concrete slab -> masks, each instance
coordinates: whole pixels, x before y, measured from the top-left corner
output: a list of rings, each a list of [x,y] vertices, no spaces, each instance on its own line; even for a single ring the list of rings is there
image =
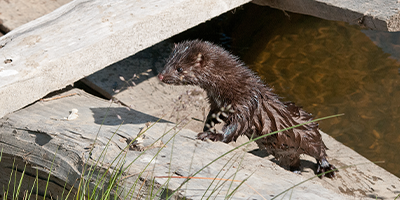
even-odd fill
[[[289,0],[253,0],[252,2],[259,5],[263,5],[287,11],[309,15],[329,20],[342,21],[348,22],[352,24],[358,24],[364,27],[376,30],[389,31],[393,32],[396,31],[400,31],[400,5],[399,1],[387,0],[354,0],[350,1],[346,0],[295,0],[297,1]]]
[[[111,0],[103,1],[74,0],[51,13],[21,26],[13,30],[6,35],[0,38],[0,54],[3,59],[0,63],[0,117],[14,111],[35,101],[50,92],[64,87],[107,66],[171,36],[245,3],[250,0],[204,0],[196,1],[184,0],[118,1]]]

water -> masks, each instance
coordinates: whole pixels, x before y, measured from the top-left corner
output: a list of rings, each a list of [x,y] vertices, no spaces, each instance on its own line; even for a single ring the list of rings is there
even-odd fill
[[[285,100],[295,102],[309,112],[313,113],[315,118],[342,113],[346,114],[341,117],[320,122],[320,129],[372,161],[386,161],[381,166],[400,177],[400,132],[400,87],[399,62],[392,58],[373,42],[370,37],[374,39],[377,44],[382,43],[382,38],[400,38],[390,34],[371,31],[363,31],[358,27],[342,22],[329,21],[307,16],[290,13],[290,20],[282,14],[280,19],[276,17],[275,25],[257,31],[259,36],[250,40],[245,51],[238,51],[239,56],[268,83]],[[390,49],[397,49],[398,45],[392,44]],[[386,37],[381,37],[382,33]]]

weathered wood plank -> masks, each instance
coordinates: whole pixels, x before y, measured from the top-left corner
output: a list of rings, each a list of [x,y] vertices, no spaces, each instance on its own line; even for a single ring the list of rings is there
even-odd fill
[[[3,25],[10,30],[12,30],[22,25],[53,11],[63,5],[71,1],[72,0],[2,0],[0,3],[0,20],[3,20]]]
[[[376,30],[387,31],[400,31],[400,5],[399,1],[387,0],[313,0],[253,0],[253,2],[260,5],[264,5],[283,10],[298,13],[314,16],[328,20],[343,21],[353,24],[358,24],[364,27]]]
[[[67,97],[37,103],[10,115],[0,121],[0,147],[5,155],[0,162],[0,167],[8,170],[0,170],[0,182],[3,186],[7,186],[10,176],[10,171],[13,167],[13,159],[17,160],[19,172],[24,168],[24,164],[21,160],[27,163],[28,176],[23,183],[23,189],[30,189],[37,173],[35,169],[39,169],[40,181],[39,195],[43,195],[48,174],[52,166],[50,184],[47,194],[51,194],[53,198],[59,197],[66,182],[68,190],[71,186],[78,187],[81,174],[84,168],[93,165],[92,161],[98,159],[109,140],[111,143],[107,151],[107,156],[100,165],[110,163],[126,145],[126,138],[136,137],[145,122],[159,120],[149,115],[124,108],[118,105],[90,95],[78,89],[74,89],[58,95]],[[78,110],[78,118],[70,121],[65,119],[73,108]],[[92,154],[88,154],[92,146],[94,148]],[[119,130],[117,135],[113,136],[115,130]],[[96,177],[99,172],[95,172],[92,178]],[[117,128],[123,123],[123,129]],[[74,191],[69,198],[73,199]],[[32,196],[36,194],[36,190]]]
[[[250,0],[201,0],[197,1],[181,0],[117,1],[112,0],[102,1],[76,0],[63,6],[51,13],[13,30],[6,35],[0,38],[0,53],[2,61],[0,63],[0,117],[35,101],[50,92],[64,87],[100,69],[180,32],[245,3]]]
[[[26,108],[10,114],[6,118],[1,120],[0,148],[6,153],[12,155],[18,155],[30,163],[28,167],[33,166],[43,172],[48,172],[52,164],[52,159],[56,156],[52,173],[55,179],[66,180],[68,184],[77,186],[80,174],[84,165],[92,163],[101,157],[98,168],[105,168],[110,165],[112,170],[119,169],[113,161],[127,144],[127,139],[136,137],[140,130],[145,127],[145,122],[154,122],[158,119],[132,109],[130,110],[118,105],[92,96],[76,89],[60,95],[76,93],[78,94],[44,102],[38,102]],[[158,176],[189,176],[219,156],[231,149],[230,145],[220,142],[203,142],[194,139],[196,133],[189,130],[180,130],[173,142],[167,143],[178,129],[169,132],[161,140],[166,146],[158,155],[156,160],[151,161],[158,151],[160,146],[147,151],[135,161],[123,180],[123,187],[128,188],[127,192],[146,165],[152,163],[142,176],[146,181]],[[259,194],[266,198],[276,195],[297,183],[314,174],[312,169],[305,167],[303,176],[297,175],[278,166],[269,159],[247,153],[242,150],[237,150],[235,159],[229,164],[224,166],[233,154],[214,163],[196,176],[213,178],[222,170],[221,176],[226,173],[223,178],[234,178],[228,176],[237,172],[235,179],[241,181],[249,178],[237,191],[234,196],[237,199],[262,199]],[[345,199],[349,196],[338,193],[322,185],[320,181],[310,181],[300,186],[295,188],[290,196],[294,199]],[[213,179],[192,179],[188,185],[183,187],[180,193],[189,199],[199,199],[204,194]],[[146,136],[143,141],[143,146],[148,146],[172,128],[172,124],[165,121],[161,121],[145,132]],[[182,178],[160,178],[154,178],[158,186],[169,180],[168,188],[173,190],[186,179]],[[125,166],[134,161],[142,152],[131,150],[127,150],[125,160]],[[229,181],[221,189],[220,193],[211,195],[221,200],[228,193]],[[64,119],[72,108],[78,109],[78,118],[70,121]],[[140,183],[134,191],[136,196],[140,192],[148,195],[151,187],[145,184],[139,192]],[[7,184],[8,176],[0,171],[0,182]],[[102,150],[107,148],[107,152],[102,159]],[[64,186],[59,180],[58,191]],[[240,182],[233,182],[234,189]],[[11,163],[14,157],[6,157]],[[58,195],[54,189],[53,197]],[[39,190],[43,193],[44,187]],[[93,151],[89,153],[92,147]],[[29,184],[29,181],[23,183]]]

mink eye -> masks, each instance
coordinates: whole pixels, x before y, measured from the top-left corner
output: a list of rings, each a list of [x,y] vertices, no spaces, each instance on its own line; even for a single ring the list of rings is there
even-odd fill
[[[178,72],[180,73],[184,70],[182,68],[178,68],[177,71]]]

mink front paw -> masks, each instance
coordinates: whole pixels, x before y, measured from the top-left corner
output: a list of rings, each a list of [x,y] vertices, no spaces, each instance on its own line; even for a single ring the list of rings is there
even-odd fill
[[[223,134],[217,133],[206,131],[207,132],[202,132],[197,135],[197,139],[203,140],[203,141],[207,139],[211,140],[212,141],[222,141],[223,139]]]
[[[326,159],[322,159],[321,161],[318,161],[317,176],[318,174],[319,178],[322,178],[326,176],[326,177],[331,178],[335,177],[335,172],[336,172],[340,171],[334,166],[330,164],[329,163]]]

